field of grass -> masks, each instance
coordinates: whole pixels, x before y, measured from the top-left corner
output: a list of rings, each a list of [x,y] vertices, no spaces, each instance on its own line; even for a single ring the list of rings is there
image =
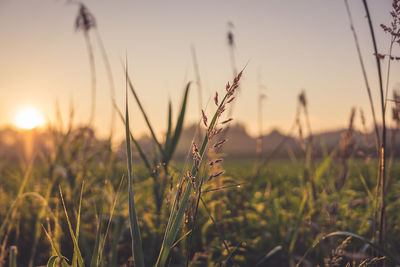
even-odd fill
[[[370,240],[374,233],[375,190],[377,167],[374,160],[348,159],[349,169],[344,186],[338,190],[335,185],[340,173],[336,157],[328,156],[312,163],[310,172],[315,184],[315,199],[303,163],[287,160],[272,161],[255,178],[253,161],[223,162],[217,169],[225,169],[224,174],[204,184],[195,226],[193,226],[195,203],[195,195],[191,196],[181,229],[168,261],[171,266],[182,266],[190,254],[190,266],[213,266],[217,264],[248,266],[289,266],[298,262],[315,241],[327,234],[337,231],[346,231],[358,234]],[[94,255],[98,254],[100,266],[120,266],[130,261],[132,243],[129,230],[128,187],[125,160],[116,158],[106,147],[93,143],[91,154],[83,155],[81,150],[76,151],[79,161],[70,161],[64,170],[60,170],[61,158],[55,160],[54,164],[36,163],[29,171],[22,165],[2,165],[1,170],[1,224],[3,246],[2,261],[9,261],[10,248],[16,245],[18,266],[45,265],[51,255],[57,255],[49,242],[50,237],[71,265],[74,248],[60,197],[61,190],[73,229],[77,227],[81,189],[82,197],[80,216],[79,247],[86,265],[90,264]],[[175,192],[184,164],[171,162],[167,177],[162,169],[158,176],[166,185],[161,208],[157,208],[154,191],[155,183],[143,164],[134,162],[134,179],[135,205],[140,228],[145,266],[154,264],[160,247]],[[337,249],[347,235],[327,238],[316,246],[304,259],[305,267],[337,260],[342,267],[348,263],[359,263],[378,254],[368,244],[353,237],[341,251]],[[398,210],[400,206],[396,193],[399,189],[400,165],[394,163],[391,173],[392,179],[388,193],[386,250],[398,256],[400,252],[396,244],[400,237]],[[204,170],[204,175],[208,177],[212,170]],[[70,143],[68,147],[83,145]],[[190,237],[181,238],[190,231]],[[48,232],[49,238],[45,236],[44,228]]]
[[[261,154],[257,159],[237,161],[224,160],[223,148],[229,145],[229,120],[224,120],[223,115],[238,86],[241,74],[220,93],[223,97],[215,98],[215,113],[210,120],[204,112],[199,128],[208,129],[194,138],[185,161],[174,161],[173,156],[182,131],[187,97],[190,91],[190,84],[186,87],[176,121],[169,111],[168,130],[162,138],[156,136],[143,106],[142,114],[146,118],[154,146],[153,153],[145,153],[130,131],[128,104],[125,114],[120,113],[126,132],[126,142],[115,148],[106,140],[97,139],[94,132],[88,127],[77,127],[71,124],[65,129],[50,127],[41,139],[42,145],[33,143],[17,160],[5,159],[0,166],[1,202],[0,220],[1,262],[13,266],[35,266],[39,265],[56,266],[166,266],[317,266],[372,266],[386,264],[390,266],[398,263],[400,233],[398,212],[400,203],[398,198],[400,165],[396,163],[395,151],[389,150],[385,196],[384,243],[378,242],[381,204],[377,189],[379,160],[372,154],[357,152],[353,138],[353,112],[348,127],[335,148],[316,153],[317,141],[311,136],[297,139],[302,150],[299,156],[277,160]],[[136,104],[142,106],[128,77],[126,91],[134,95]],[[306,117],[306,98],[303,92],[299,97],[299,106]],[[39,138],[37,131],[23,133],[32,139]],[[23,148],[17,141],[14,149]]]
[[[184,159],[175,157],[184,126],[189,95],[193,90],[190,81],[184,89],[180,103],[169,103],[166,120],[167,130],[161,135],[151,122],[146,110],[151,107],[143,106],[129,76],[128,64],[125,63],[126,85],[126,101],[124,110],[119,109],[114,100],[115,90],[110,72],[111,102],[115,109],[114,119],[125,132],[125,140],[116,146],[111,133],[109,139],[98,139],[92,127],[96,106],[96,75],[92,65],[92,98],[90,120],[84,127],[72,123],[73,111],[69,122],[60,121],[46,128],[11,132],[11,140],[0,140],[1,153],[0,166],[0,266],[73,266],[138,266],[400,266],[400,201],[398,194],[400,187],[400,166],[398,159],[396,136],[400,127],[400,94],[394,90],[392,116],[394,128],[389,129],[387,119],[388,85],[384,86],[381,62],[388,58],[387,81],[389,85],[391,53],[379,55],[367,3],[363,0],[376,57],[380,99],[372,99],[355,30],[352,28],[371,104],[371,110],[374,121],[374,141],[368,132],[360,133],[365,140],[364,147],[356,147],[354,120],[357,109],[352,109],[347,129],[343,132],[340,142],[329,148],[314,136],[310,124],[307,98],[304,91],[299,94],[297,110],[290,138],[299,148],[295,151],[285,144],[285,137],[267,154],[263,149],[262,128],[253,157],[246,160],[230,160],[224,153],[224,148],[228,147],[234,100],[239,94],[242,74],[246,76],[246,66],[239,73],[233,63],[234,79],[216,92],[207,110],[202,110],[202,116]],[[148,130],[152,151],[145,150],[130,127],[129,106],[137,106]],[[75,27],[84,32],[91,62],[93,57],[88,31],[96,26],[94,18],[82,3]],[[390,27],[382,26],[383,30],[391,35],[391,47],[399,42],[400,2],[394,0],[392,16],[395,22]],[[233,36],[230,31],[228,37],[232,61],[234,63]],[[380,113],[374,110],[373,100],[380,102]],[[107,56],[104,48],[102,52],[107,67]],[[262,114],[262,107],[261,94],[258,108]]]

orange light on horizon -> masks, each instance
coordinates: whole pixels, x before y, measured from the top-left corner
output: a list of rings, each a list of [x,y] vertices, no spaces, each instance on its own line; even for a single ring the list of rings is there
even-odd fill
[[[43,125],[45,121],[43,116],[36,108],[32,107],[26,107],[20,110],[19,110],[15,118],[14,123],[18,128],[29,130],[37,127]]]

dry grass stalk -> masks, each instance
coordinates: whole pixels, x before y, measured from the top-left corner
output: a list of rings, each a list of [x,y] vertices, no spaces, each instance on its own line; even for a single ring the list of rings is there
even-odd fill
[[[379,245],[384,249],[386,245],[385,238],[385,211],[386,207],[385,198],[386,194],[385,190],[386,186],[386,128],[385,105],[385,98],[382,79],[382,73],[380,59],[378,51],[377,44],[373,27],[372,21],[367,2],[366,0],[363,0],[363,3],[367,18],[372,40],[373,45],[374,49],[374,53],[376,60],[377,70],[379,81],[379,88],[381,104],[382,122],[382,138],[380,143],[379,158],[379,174],[377,184],[377,188],[376,193],[378,193],[380,189],[380,199],[379,218],[378,237]],[[375,216],[375,222],[378,216]]]
[[[379,149],[380,137],[376,116],[373,100],[369,83],[364,63],[363,56],[362,56],[358,38],[353,22],[353,21],[350,9],[348,4],[348,0],[344,0],[345,5],[349,20],[351,29],[355,43],[359,60],[367,92],[370,104],[374,125],[376,144],[377,153],[379,154]]]
[[[91,107],[89,119],[89,125],[92,124],[95,116],[96,104],[96,76],[95,61],[93,51],[93,47],[89,36],[89,32],[92,28],[96,28],[96,21],[94,17],[83,3],[79,3],[79,9],[78,14],[75,21],[75,28],[77,31],[80,30],[82,31],[84,35],[88,53],[89,57],[90,66],[91,72],[91,83],[92,87],[91,94]]]

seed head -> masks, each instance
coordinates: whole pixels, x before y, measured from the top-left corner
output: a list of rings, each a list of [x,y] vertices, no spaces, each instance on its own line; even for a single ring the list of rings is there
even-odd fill
[[[380,53],[375,53],[373,54],[381,60],[383,60],[385,57],[385,55]]]
[[[200,158],[199,150],[196,144],[193,142],[192,145],[192,153],[194,157],[199,158]]]
[[[235,98],[236,97],[232,97],[230,98],[229,98],[227,102],[228,104],[232,102]]]
[[[218,117],[220,117],[225,110],[225,104],[221,106],[218,110]]]
[[[221,124],[225,124],[233,120],[233,118],[230,118],[226,120],[222,122],[221,123]]]
[[[189,178],[193,185],[195,185],[195,177],[193,177],[190,171],[187,171],[187,177]]]
[[[86,32],[90,30],[91,28],[95,28],[96,26],[96,22],[94,16],[93,16],[85,5],[81,3],[80,6],[77,17],[75,21],[75,29],[78,30],[82,30]]]
[[[307,102],[305,94],[305,93],[304,89],[300,94],[298,98],[299,100],[299,101],[303,107],[306,107],[307,106]]]
[[[205,114],[204,110],[202,110],[202,114],[203,122],[206,127],[208,127],[207,122],[207,118]]]
[[[211,161],[209,164],[210,167],[213,167],[214,165],[223,161],[222,157],[221,159],[218,159],[214,161]]]
[[[229,82],[228,82],[225,89],[227,90],[225,91],[229,91],[230,87],[230,86]]]
[[[222,140],[214,144],[214,148],[218,148],[219,147],[226,142],[226,139]]]
[[[210,180],[219,176],[223,174],[224,172],[225,171],[221,171],[215,174],[210,175],[208,179],[209,182]]]
[[[392,20],[391,24],[389,26],[387,25],[382,24],[380,25],[384,32],[385,32],[391,35],[391,40],[392,44],[396,42],[400,45],[400,1],[398,0],[393,0],[392,5],[393,9],[390,13]]]

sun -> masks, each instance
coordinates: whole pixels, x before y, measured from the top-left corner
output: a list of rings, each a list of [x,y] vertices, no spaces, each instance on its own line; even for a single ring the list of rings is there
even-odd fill
[[[24,129],[32,129],[36,127],[40,126],[44,124],[44,118],[40,112],[36,109],[32,107],[25,107],[18,112],[15,118],[14,122],[17,127]]]

